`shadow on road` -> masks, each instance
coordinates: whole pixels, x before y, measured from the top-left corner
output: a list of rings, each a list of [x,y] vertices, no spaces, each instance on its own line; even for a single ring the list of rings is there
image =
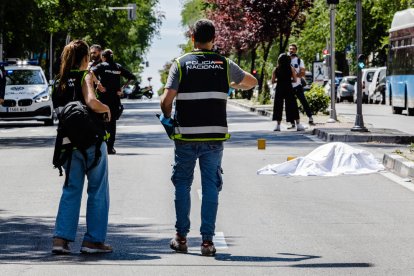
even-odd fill
[[[214,258],[219,261],[244,262],[296,262],[313,259],[317,258],[321,258],[320,256],[306,255],[287,253],[280,253],[279,254],[285,256],[283,257],[268,257],[260,256],[262,257],[256,256],[237,256],[229,254],[219,254]]]
[[[159,229],[165,227],[164,225],[144,224],[118,224],[110,223],[108,231],[108,243],[113,245],[115,252],[106,254],[80,254],[79,252],[82,235],[85,231],[85,224],[80,224],[78,228],[78,235],[75,242],[71,243],[72,255],[51,255],[51,245],[54,226],[54,217],[36,217],[8,216],[6,211],[0,209],[0,264],[13,263],[30,263],[34,262],[38,264],[53,263],[78,263],[100,261],[144,261],[161,259],[165,255],[175,254],[168,247],[170,238],[167,233],[164,238],[158,238],[153,233],[159,234]],[[267,263],[272,266],[279,267],[314,268],[358,268],[373,267],[371,263],[317,263],[288,265],[284,263],[298,262],[322,258],[321,256],[286,253],[278,253],[279,256],[238,256],[226,253],[218,253],[215,257],[215,261],[226,262],[230,266],[237,263],[256,263],[257,265]],[[190,248],[199,250],[199,238],[188,238]],[[192,252],[188,254],[198,256],[201,254]],[[169,233],[172,229],[164,229]]]
[[[156,226],[149,224],[110,224],[108,231],[108,242],[114,246],[114,252],[109,254],[88,255],[79,253],[82,235],[85,231],[85,226],[80,224],[78,228],[78,235],[76,241],[71,246],[73,254],[65,256],[51,255],[51,247],[54,224],[54,218],[50,217],[6,217],[3,215],[0,219],[0,263],[17,262],[53,262],[57,261],[72,262],[79,262],[99,260],[115,260],[119,261],[136,260],[146,260],[161,259],[160,255],[167,254],[172,254],[170,249],[168,248],[169,238],[161,239],[157,239],[150,235],[152,229],[160,226]]]

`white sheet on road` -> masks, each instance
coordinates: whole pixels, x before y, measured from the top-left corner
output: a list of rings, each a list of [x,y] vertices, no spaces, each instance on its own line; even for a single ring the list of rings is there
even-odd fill
[[[379,161],[375,159],[373,155],[367,151],[354,148],[352,146],[339,142],[334,142],[320,146],[304,157],[300,157],[280,164],[271,164],[258,170],[256,174],[263,175],[271,175],[308,176],[334,176],[342,174],[365,174],[372,173],[384,170],[384,166]]]

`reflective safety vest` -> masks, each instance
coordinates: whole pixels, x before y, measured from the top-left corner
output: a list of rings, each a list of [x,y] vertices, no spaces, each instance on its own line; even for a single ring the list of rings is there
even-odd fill
[[[194,51],[176,59],[179,71],[180,79],[178,91],[176,98],[175,117],[175,133],[172,138],[175,140],[192,141],[223,141],[230,138],[228,132],[226,108],[227,100],[227,95],[229,88],[229,67],[228,60],[224,57],[213,52],[207,51]]]

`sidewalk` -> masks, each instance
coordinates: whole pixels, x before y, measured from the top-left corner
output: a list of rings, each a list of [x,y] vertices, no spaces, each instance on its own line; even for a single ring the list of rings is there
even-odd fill
[[[339,115],[337,117],[337,122],[333,123],[328,123],[329,115],[319,114],[314,116],[313,115],[315,126],[308,125],[307,131],[321,139],[327,142],[345,142],[389,144],[402,144],[406,145],[414,142],[414,136],[394,129],[375,128],[370,124],[364,124],[369,130],[369,132],[359,132],[351,131],[351,128],[354,127],[355,122]],[[390,153],[385,153],[383,157],[383,165],[389,170],[402,177],[414,178],[414,162],[411,161],[398,154]],[[273,111],[273,105],[257,105],[252,102],[245,99],[228,99],[229,103],[266,117],[272,117]],[[306,120],[302,120],[305,124],[308,121],[305,115]]]

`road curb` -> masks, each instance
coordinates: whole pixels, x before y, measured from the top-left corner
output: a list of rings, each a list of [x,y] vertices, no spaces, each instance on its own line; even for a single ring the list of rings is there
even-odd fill
[[[383,161],[383,165],[389,170],[395,173],[401,177],[408,178],[413,178],[414,176],[414,162],[410,161],[409,161],[405,158],[397,154],[384,154]]]
[[[414,142],[414,136],[409,134],[398,131],[399,130],[390,129],[370,128],[370,132],[355,132],[350,130],[350,128],[315,128],[311,134],[318,136],[317,137],[328,142],[348,142],[363,143],[374,142],[392,144],[409,144]]]

